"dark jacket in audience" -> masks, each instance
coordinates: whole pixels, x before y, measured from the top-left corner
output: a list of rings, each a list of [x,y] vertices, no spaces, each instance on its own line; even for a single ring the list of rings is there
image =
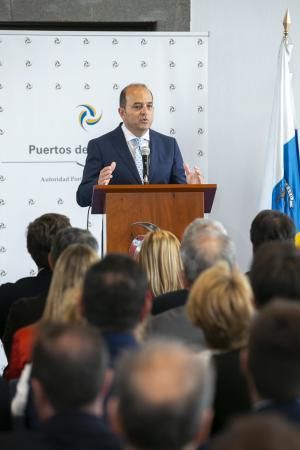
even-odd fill
[[[21,298],[35,296],[48,289],[51,280],[52,274],[51,270],[48,268],[44,268],[35,276],[22,278],[14,283],[6,283],[0,286],[0,336],[3,336],[6,321],[9,314],[10,309],[17,300]]]
[[[147,337],[159,337],[174,338],[183,342],[188,345],[192,345],[199,351],[207,348],[207,347],[204,335],[200,329],[192,324],[186,313],[186,305],[170,309],[158,315],[151,317],[147,333]]]
[[[38,295],[34,297],[22,298],[15,302],[11,308],[7,320],[5,329],[2,340],[3,340],[3,344],[7,357],[9,357],[11,349],[12,341],[14,333],[19,329],[32,324],[40,320],[43,313],[47,298],[48,290],[46,290]]]
[[[294,399],[284,402],[274,402],[266,400],[267,401],[263,401],[255,407],[255,414],[274,414],[282,416],[290,422],[300,426],[300,404],[299,399]]]
[[[62,415],[58,414],[53,417],[42,425],[40,431],[34,432],[11,433],[8,435],[0,437],[0,447],[4,449],[18,450],[22,448],[33,450],[95,450],[120,450],[121,448],[119,441],[108,429],[100,418],[95,416],[81,413],[71,413]]]
[[[248,391],[248,387],[240,368],[240,350],[238,349],[225,352],[216,353],[211,357],[215,368],[216,380],[214,406],[214,418],[212,428],[212,434],[217,433],[225,427],[231,419],[243,413],[249,413],[251,410],[251,403]]]
[[[166,293],[156,297],[153,300],[152,315],[156,315],[164,312],[170,309],[175,308],[181,306],[185,304],[188,296],[188,290],[183,289],[175,291]]]

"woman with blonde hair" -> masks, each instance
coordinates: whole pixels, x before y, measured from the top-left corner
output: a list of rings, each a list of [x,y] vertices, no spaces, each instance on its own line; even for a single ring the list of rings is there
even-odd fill
[[[190,291],[187,304],[187,312],[190,319],[194,325],[200,328],[204,333],[208,347],[214,350],[229,350],[239,348],[247,345],[248,335],[248,327],[254,311],[253,302],[253,294],[249,283],[247,277],[236,268],[230,268],[228,264],[224,262],[220,262],[211,268],[203,272],[194,283]]]
[[[148,233],[145,237],[142,244],[138,260],[145,270],[147,275],[149,288],[152,292],[154,296],[158,296],[164,293],[178,290],[183,288],[182,277],[182,264],[180,254],[180,242],[174,234],[165,230],[156,230]]]
[[[214,365],[216,374],[216,388],[214,404],[214,412],[213,433],[219,432],[225,425],[226,421],[234,415],[249,411],[251,409],[247,386],[240,369],[240,351],[247,346],[250,321],[254,315],[253,298],[252,291],[247,277],[236,268],[232,268],[225,262],[220,262],[202,273],[193,284],[187,302],[187,314],[194,325],[203,331],[210,352],[206,352],[210,357],[210,361]]]
[[[84,244],[72,244],[65,249],[57,261],[54,270],[44,311],[40,321],[20,329],[14,334],[11,352],[8,366],[5,371],[5,378],[9,379],[18,378],[20,375],[24,366],[31,360],[32,347],[40,326],[45,323],[52,322],[77,322],[82,320],[80,312],[79,303],[84,276],[91,265],[99,259],[96,251],[89,246]]]

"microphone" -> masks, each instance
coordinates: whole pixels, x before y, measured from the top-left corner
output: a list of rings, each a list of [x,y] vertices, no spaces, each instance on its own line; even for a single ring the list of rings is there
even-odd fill
[[[143,180],[144,184],[149,184],[149,172],[150,154],[150,148],[147,146],[143,146],[142,148],[141,146],[141,151],[143,166]]]

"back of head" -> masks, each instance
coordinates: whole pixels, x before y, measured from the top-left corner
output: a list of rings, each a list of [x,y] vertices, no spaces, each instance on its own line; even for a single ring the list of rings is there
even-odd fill
[[[98,250],[98,245],[97,241],[93,235],[87,230],[82,229],[73,227],[69,227],[68,229],[61,230],[55,237],[51,250],[51,259],[54,266],[59,257],[62,253],[69,245],[74,244],[80,244],[87,245],[93,249],[97,252]]]
[[[199,327],[203,330],[207,343],[210,348],[227,350],[236,348],[240,348],[246,345],[248,338],[248,327],[253,314],[254,309],[252,303],[253,299],[251,288],[246,276],[240,272],[237,268],[231,268],[226,262],[220,262],[200,275],[194,283],[189,294],[187,306],[187,312],[189,317],[195,326]]]
[[[201,272],[212,266],[219,261],[227,261],[229,265],[233,265],[235,261],[235,251],[233,243],[228,236],[224,227],[218,222],[206,219],[195,219],[185,230],[181,244],[181,255],[185,276],[188,283],[192,284]]]
[[[167,292],[174,291],[182,288],[182,266],[180,254],[180,242],[174,234],[168,231],[163,230],[159,230],[148,233],[144,238],[139,256],[139,261],[146,271],[149,286],[154,295],[157,296]]]
[[[99,259],[96,251],[89,246],[84,244],[71,244],[61,254],[56,263],[53,274],[45,308],[42,319],[44,322],[55,321],[69,322],[70,321],[79,321],[81,318],[78,304],[81,293],[84,277],[89,267]]]
[[[50,403],[56,412],[79,411],[96,400],[100,393],[103,382],[107,359],[104,347],[98,331],[86,325],[78,324],[49,324],[42,327],[33,350],[32,365],[32,378],[37,380],[42,387]]]
[[[272,302],[260,311],[255,318],[250,329],[248,365],[250,374],[254,382],[257,391],[261,398],[277,401],[286,401],[298,398],[300,394],[300,305],[293,302],[276,300]]]
[[[125,354],[119,363],[115,378],[115,393],[117,400],[117,413],[126,441],[130,447],[146,450],[179,450],[190,444],[195,444],[194,440],[199,430],[204,411],[210,407],[211,402],[213,377],[209,366],[204,364],[200,356],[196,355],[181,344],[174,342],[156,341],[148,343],[134,352]]]
[[[38,267],[38,268],[49,267],[48,260],[48,255],[50,252],[53,240],[57,233],[61,230],[71,226],[69,218],[64,215],[53,213],[47,213],[37,218],[27,226],[27,250]]]
[[[238,419],[221,435],[214,440],[210,446],[210,450],[283,450],[300,450],[300,436],[299,429],[289,423],[281,417],[274,415],[255,415]]]
[[[254,294],[256,306],[259,308],[268,303],[274,297],[282,297],[299,300],[300,298],[300,252],[293,243],[287,242],[274,242],[265,243],[261,245],[259,249],[255,252],[250,272],[250,279]]]
[[[260,245],[266,242],[277,240],[284,241],[293,241],[295,237],[296,231],[295,225],[290,217],[278,211],[270,210],[263,210],[255,217],[251,225],[250,232],[250,238],[253,246],[253,250],[256,251]]]
[[[146,275],[142,267],[128,256],[119,254],[109,254],[101,261],[97,263],[88,270],[84,283],[82,299],[84,312],[85,317],[89,322],[98,327],[103,331],[107,330],[132,331],[140,321],[147,291],[147,280]]]

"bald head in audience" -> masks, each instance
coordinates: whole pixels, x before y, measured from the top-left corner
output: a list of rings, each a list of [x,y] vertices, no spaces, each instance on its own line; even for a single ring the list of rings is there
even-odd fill
[[[115,395],[110,404],[110,415],[114,430],[125,440],[127,447],[142,450],[180,450],[188,447],[192,450],[205,441],[209,431],[212,414],[210,408],[212,393],[212,374],[209,368],[202,362],[201,358],[193,353],[184,346],[178,343],[163,341],[154,341],[135,351],[124,355],[117,369],[115,381]]]

